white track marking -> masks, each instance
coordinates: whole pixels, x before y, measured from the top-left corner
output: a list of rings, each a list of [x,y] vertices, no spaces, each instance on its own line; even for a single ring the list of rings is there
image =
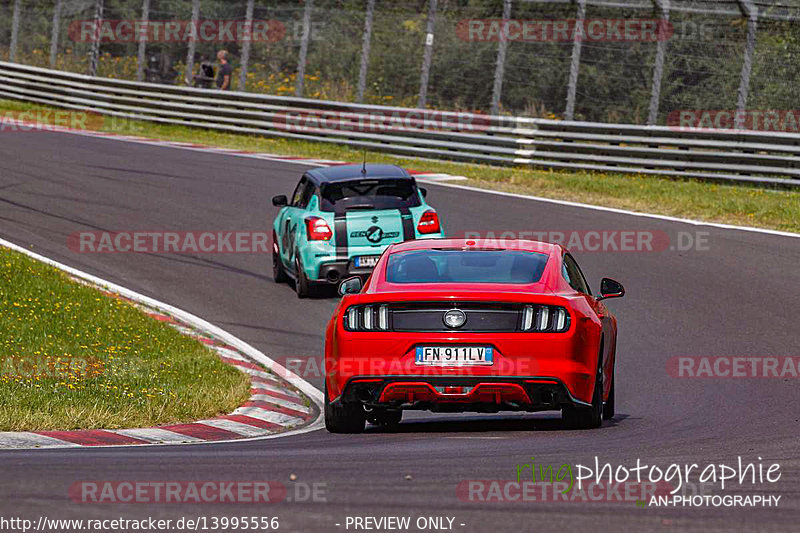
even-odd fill
[[[247,359],[236,352],[219,346],[214,346],[213,349],[218,352],[222,356],[227,358],[245,362],[251,362]]]
[[[260,428],[231,420],[219,419],[212,419],[208,420],[201,420],[196,423],[205,425],[228,431],[247,437],[256,437],[271,433],[271,430]]]
[[[0,435],[0,448],[23,448],[40,447],[44,448],[49,447],[81,447],[81,445],[62,440],[55,438],[28,432],[2,432]]]
[[[273,411],[271,411],[256,407],[239,407],[233,413],[233,415],[240,415],[247,416],[283,426],[290,427],[299,424],[304,421],[300,418]]]
[[[202,442],[202,440],[194,437],[179,434],[168,430],[157,428],[142,428],[138,429],[131,429],[113,430],[113,432],[121,435],[146,441],[152,443],[177,443]]]
[[[274,397],[275,396],[267,395],[256,394],[256,395],[251,396],[251,401],[261,401],[273,404],[280,407],[284,407],[308,414],[311,410],[304,405]]]
[[[303,400],[301,396],[291,391],[275,386],[257,382],[251,382],[251,389],[263,390],[282,394],[299,400]]]

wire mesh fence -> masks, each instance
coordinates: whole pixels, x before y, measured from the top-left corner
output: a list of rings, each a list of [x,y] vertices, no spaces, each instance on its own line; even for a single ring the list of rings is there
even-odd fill
[[[800,0],[479,0],[319,0],[291,1],[235,0],[0,0],[0,59],[106,77],[182,85],[199,83],[204,73],[211,88],[217,63],[216,52],[226,49],[233,67],[231,85],[235,90],[339,101],[615,123],[672,124],[688,109],[699,122],[703,110],[709,114],[710,127],[720,127],[720,112],[728,120],[734,111],[754,115],[747,123],[751,127],[767,127],[754,113],[776,111],[779,118],[800,118],[795,109],[800,98]]]

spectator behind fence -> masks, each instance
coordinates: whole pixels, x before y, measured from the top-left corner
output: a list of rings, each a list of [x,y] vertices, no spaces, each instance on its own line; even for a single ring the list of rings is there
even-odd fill
[[[228,54],[226,50],[220,50],[217,55],[217,58],[220,64],[216,80],[217,86],[221,91],[230,90],[232,73],[232,68],[227,59]]]

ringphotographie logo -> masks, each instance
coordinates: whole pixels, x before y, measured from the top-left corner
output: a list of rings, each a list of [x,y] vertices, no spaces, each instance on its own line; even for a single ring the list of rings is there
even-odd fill
[[[157,254],[180,253],[206,253],[210,254],[229,253],[270,253],[269,240],[270,234],[263,231],[119,231],[115,232],[105,231],[84,231],[71,233],[67,240],[67,245],[70,250],[77,253],[150,253]]]
[[[456,33],[459,39],[469,42],[488,42],[509,41],[535,43],[540,42],[573,42],[577,40],[585,42],[655,42],[669,40],[675,32],[672,25],[667,19],[613,19],[597,18],[580,21],[575,19],[534,20],[514,19],[467,19],[459,21],[456,27]]]

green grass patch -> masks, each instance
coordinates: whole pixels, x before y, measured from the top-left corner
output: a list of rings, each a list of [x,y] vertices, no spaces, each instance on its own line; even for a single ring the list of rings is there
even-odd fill
[[[459,183],[476,187],[586,203],[602,206],[723,223],[752,226],[800,233],[800,191],[759,188],[745,185],[729,185],[685,179],[615,173],[555,171],[516,167],[503,167],[402,157],[373,152],[368,155],[369,162],[397,164],[411,169],[464,176],[470,179]],[[220,132],[185,126],[157,124],[145,121],[114,121],[110,117],[97,126],[103,131],[275,154],[347,161],[361,161],[364,153],[341,145]],[[44,107],[0,99],[0,111],[23,111]]]
[[[148,316],[124,300],[110,297],[91,287],[75,282],[61,271],[6,248],[0,247],[0,406],[0,431],[15,431],[142,427],[167,423],[193,421],[232,411],[249,398],[250,384],[247,376],[222,362],[203,344]]]

